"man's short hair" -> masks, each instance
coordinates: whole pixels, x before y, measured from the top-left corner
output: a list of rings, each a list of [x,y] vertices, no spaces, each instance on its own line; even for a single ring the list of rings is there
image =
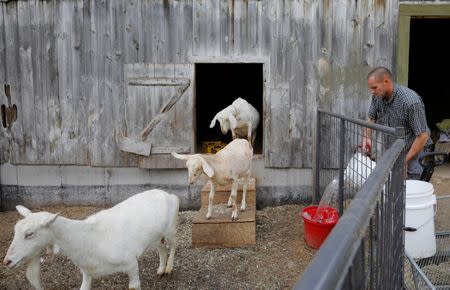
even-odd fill
[[[375,79],[380,80],[384,78],[384,77],[388,77],[388,79],[392,79],[392,75],[389,69],[388,69],[384,67],[374,67],[368,74],[367,79],[372,78],[370,77],[375,77]]]

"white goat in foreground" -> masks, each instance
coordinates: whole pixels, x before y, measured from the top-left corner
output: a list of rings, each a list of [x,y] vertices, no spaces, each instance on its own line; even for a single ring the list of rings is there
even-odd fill
[[[227,205],[233,207],[231,219],[234,220],[238,218],[236,199],[239,179],[243,177],[243,193],[241,206],[241,210],[246,210],[246,197],[247,187],[251,173],[253,150],[248,141],[244,139],[235,139],[214,155],[198,154],[189,155],[187,154],[179,154],[172,152],[173,156],[178,159],[187,160],[186,164],[189,176],[188,179],[190,184],[194,183],[203,172],[210,178],[211,184],[209,199],[208,210],[206,216],[207,220],[211,218],[214,197],[217,184],[221,185],[225,185],[232,181],[231,194]]]
[[[157,248],[159,252],[160,264],[157,273],[159,277],[172,272],[177,240],[176,236],[179,205],[178,197],[161,190],[155,189],[137,194],[131,197],[109,209],[103,210],[83,220],[73,220],[47,212],[40,212],[34,213],[22,206],[15,207],[24,218],[16,223],[14,238],[4,259],[4,264],[10,267],[17,267],[23,263],[28,263],[27,278],[36,289],[41,289],[39,274],[40,269],[39,256],[43,250],[54,245],[76,265],[80,268],[83,278],[81,289],[90,289],[92,278],[124,271],[129,275],[129,289],[141,289],[138,265],[138,258],[147,250]],[[170,248],[170,254],[168,260],[166,242]]]
[[[246,138],[253,146],[256,136],[256,131],[259,123],[260,117],[258,111],[249,103],[245,100],[241,98],[237,98],[233,103],[216,114],[210,124],[210,128],[213,128],[215,126],[216,120],[219,121],[222,133],[225,134],[231,129],[233,139],[240,137]]]

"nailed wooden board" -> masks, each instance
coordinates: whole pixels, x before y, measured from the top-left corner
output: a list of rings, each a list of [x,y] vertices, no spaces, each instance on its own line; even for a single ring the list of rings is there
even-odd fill
[[[234,223],[212,224],[193,224],[192,229],[192,246],[195,247],[218,248],[229,247],[238,247],[256,245],[256,227],[254,222],[246,222],[244,223]]]
[[[214,211],[211,219],[207,220],[205,217],[207,211],[207,207],[202,207],[193,218],[192,231],[192,243],[193,247],[219,248],[230,247],[239,247],[252,245],[256,245],[256,208],[253,206],[249,206],[246,211],[240,212],[239,217],[237,221],[231,221],[231,209],[227,210]]]
[[[138,163],[137,157],[120,151],[118,140],[123,131],[127,137],[136,137],[171,94],[172,87],[157,88],[129,86],[128,77],[165,78],[188,78],[194,80],[195,63],[263,63],[263,117],[265,166],[279,168],[309,168],[312,163],[312,139],[315,126],[315,108],[320,107],[361,118],[365,118],[367,100],[365,75],[372,66],[383,65],[395,69],[396,55],[406,57],[406,53],[396,53],[397,42],[405,37],[404,30],[395,29],[418,15],[448,15],[448,5],[400,4],[396,1],[351,1],[344,5],[338,1],[223,1],[217,0],[175,1],[122,1],[12,1],[1,0],[0,31],[4,31],[0,46],[0,58],[6,63],[0,71],[0,79],[11,85],[12,103],[18,106],[18,119],[12,127],[10,137],[10,163],[15,164],[33,164],[111,166],[136,166],[140,164],[150,168],[169,168],[174,163],[162,155]],[[150,135],[148,140],[155,146],[189,146],[195,153],[196,123],[195,91],[192,85]],[[334,154],[337,147],[331,147],[329,153]]]
[[[216,186],[216,192],[221,191],[226,191],[230,192],[231,190],[231,183],[228,184],[223,186],[224,185],[220,185]],[[253,190],[255,190],[255,178],[250,178],[247,189],[248,191]],[[211,184],[209,180],[204,186],[202,189],[202,192],[205,191],[209,192],[210,190],[210,186]],[[239,182],[238,191],[241,191],[242,189],[242,184],[241,179]]]
[[[230,191],[216,191],[215,193],[214,200],[213,204],[226,204],[228,201],[230,195]],[[246,196],[246,200],[247,206],[251,205],[256,206],[256,192],[253,190],[248,190]],[[207,206],[209,203],[209,191],[203,191],[202,189],[201,194],[201,206]],[[237,202],[240,206],[240,204],[242,200],[242,191],[238,191],[237,198]]]
[[[216,224],[233,223],[254,222],[256,218],[256,207],[252,205],[253,206],[247,206],[247,208],[244,212],[239,210],[238,220],[231,222],[231,208],[227,209],[228,210],[213,211],[211,219],[206,219],[205,216],[207,211],[207,207],[202,207],[196,214],[193,219],[193,224]]]
[[[214,204],[227,204],[231,191],[231,183],[226,185],[220,185],[216,186],[215,196],[214,197]],[[255,178],[250,178],[247,188],[246,202],[248,206],[256,206],[256,188],[255,184],[256,184]],[[201,207],[209,205],[209,195],[211,184],[208,180],[201,190]],[[242,200],[242,191],[243,185],[240,180],[238,187],[237,202],[240,204]]]

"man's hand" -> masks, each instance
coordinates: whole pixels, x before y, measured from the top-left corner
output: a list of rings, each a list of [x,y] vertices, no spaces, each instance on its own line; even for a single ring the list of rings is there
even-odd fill
[[[371,154],[372,142],[371,138],[363,137],[362,146],[362,148],[367,154]]]
[[[372,143],[371,137],[372,135],[372,131],[370,128],[366,127],[363,132],[362,147],[363,151],[369,155],[371,155]],[[375,121],[374,119],[369,117],[368,120],[369,123],[375,123]]]

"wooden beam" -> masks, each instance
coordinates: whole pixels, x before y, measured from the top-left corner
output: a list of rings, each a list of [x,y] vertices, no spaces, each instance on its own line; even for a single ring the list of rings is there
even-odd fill
[[[397,51],[397,79],[396,81],[400,84],[407,86],[408,84],[409,60],[409,53],[410,31],[410,21],[411,17],[402,15],[399,19],[399,37]]]
[[[133,86],[189,86],[190,82],[190,79],[180,78],[142,78],[137,77],[133,78],[129,78],[128,83],[128,85]]]
[[[151,149],[151,154],[170,154],[171,152],[182,153],[190,153],[190,146],[153,146]]]
[[[450,16],[450,5],[448,4],[435,4],[429,5],[431,4],[400,4],[400,9],[399,11],[401,16],[407,16],[405,15],[414,16]]]

